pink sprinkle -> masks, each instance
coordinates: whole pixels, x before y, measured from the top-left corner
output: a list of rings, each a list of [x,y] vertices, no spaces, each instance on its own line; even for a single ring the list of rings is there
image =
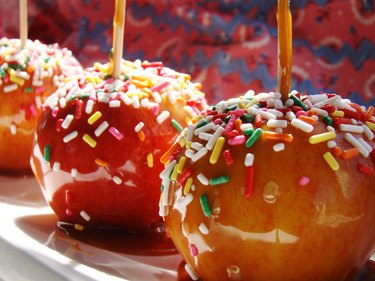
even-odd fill
[[[31,104],[29,108],[30,112],[31,112],[32,116],[36,116],[38,112],[37,113],[37,109],[35,105],[33,104]]]
[[[246,137],[243,135],[239,135],[233,138],[229,139],[228,140],[228,144],[232,146],[239,145],[241,145],[245,143],[246,141]]]
[[[191,256],[195,257],[196,256],[198,255],[198,251],[197,247],[193,244],[189,244],[189,247]]]
[[[59,109],[60,108],[56,107],[52,109],[52,116],[55,117],[57,116]]]
[[[4,84],[8,84],[10,80],[9,77],[9,75],[6,75],[3,79]]]
[[[200,114],[200,110],[194,105],[191,106],[191,107],[196,114],[199,115]]]
[[[300,186],[305,186],[309,183],[310,179],[308,177],[304,176],[300,178],[299,183]]]
[[[71,216],[73,214],[72,210],[71,210],[67,208],[65,211],[66,215]]]
[[[152,114],[156,116],[159,115],[159,111],[160,107],[159,105],[156,105],[151,108]]]
[[[153,92],[158,92],[167,87],[167,85],[168,87],[170,83],[167,81],[166,81],[162,83],[152,87],[149,89]]]
[[[244,114],[244,110],[242,109],[237,109],[233,111],[233,114],[237,116],[238,117],[242,117]]]
[[[296,116],[297,118],[302,115],[305,116],[307,116],[307,112],[306,112],[302,110],[296,112]]]
[[[122,140],[123,138],[123,136],[116,128],[112,127],[109,129],[109,132],[118,140]]]
[[[213,122],[215,125],[219,125],[220,124],[223,122],[220,118],[218,118],[213,121]]]
[[[235,128],[235,120],[238,118],[234,115],[232,115],[228,123],[227,124],[223,133],[224,136],[225,134],[225,136]]]
[[[45,91],[45,87],[38,87],[36,88],[35,89],[35,93],[37,94],[41,94]]]

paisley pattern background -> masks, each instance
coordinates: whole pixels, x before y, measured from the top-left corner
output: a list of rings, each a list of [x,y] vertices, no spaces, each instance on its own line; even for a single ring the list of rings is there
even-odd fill
[[[276,0],[196,0],[127,0],[124,55],[126,59],[162,60],[164,64],[179,71],[190,73],[195,81],[201,82],[210,102],[214,103],[222,99],[240,95],[251,88],[257,91],[271,91],[276,89],[277,79],[277,43]],[[292,0],[293,30],[293,87],[302,93],[315,94],[321,91],[338,93],[360,104],[375,105],[375,0]],[[114,11],[114,1],[94,0],[29,0],[29,37],[48,43],[57,42],[61,45],[70,48],[86,67],[95,61],[106,62],[112,42],[112,19]],[[18,37],[18,1],[0,0],[0,36]]]

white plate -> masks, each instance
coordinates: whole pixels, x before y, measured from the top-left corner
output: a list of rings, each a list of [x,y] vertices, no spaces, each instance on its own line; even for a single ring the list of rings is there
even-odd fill
[[[103,280],[107,281],[124,280],[157,280],[174,281],[178,280],[178,269],[182,261],[181,256],[172,251],[170,247],[162,254],[145,249],[133,248],[117,235],[114,241],[119,244],[117,249],[112,242],[111,247],[102,247],[97,238],[83,239],[70,237],[56,227],[57,219],[45,202],[38,185],[34,178],[30,177],[16,178],[0,176],[0,281],[28,281],[39,280],[58,281],[67,280],[82,281]]]

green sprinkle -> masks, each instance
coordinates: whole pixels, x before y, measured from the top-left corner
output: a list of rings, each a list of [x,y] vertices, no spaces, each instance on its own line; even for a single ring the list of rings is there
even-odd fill
[[[308,111],[308,109],[307,105],[306,105],[299,99],[294,95],[290,95],[290,98],[293,99],[295,105],[300,107],[303,108],[304,111]]]
[[[48,63],[50,59],[50,57],[47,57],[44,59],[45,63]]]
[[[160,191],[163,192],[164,191],[164,187],[163,183],[160,187]]]
[[[241,120],[247,123],[253,123],[254,119],[254,116],[248,114],[244,114],[241,118]]]
[[[237,105],[233,105],[233,106],[227,108],[226,111],[227,112],[232,111],[236,109],[237,109]]]
[[[128,81],[130,79],[128,75],[125,75],[124,77],[124,81]]]
[[[45,161],[50,162],[50,146],[49,144],[45,146],[44,149],[44,157]]]
[[[84,93],[82,94],[81,94],[80,98],[83,99],[87,99],[90,95],[88,93]]]
[[[218,177],[210,179],[210,181],[209,181],[211,186],[212,186],[228,183],[230,180],[229,176],[220,176],[222,177]]]
[[[224,118],[224,122],[227,124],[231,118],[231,116],[229,115]]]
[[[248,128],[250,129],[246,129],[245,128],[244,133],[246,136],[250,136],[253,135],[254,131],[254,129]]]
[[[261,135],[263,131],[263,130],[259,128],[258,127],[247,141],[246,143],[246,147],[249,148],[258,140]]]
[[[24,90],[25,93],[32,93],[33,92],[33,88],[31,87],[25,87]]]
[[[3,67],[1,67],[0,70],[0,77],[3,77],[1,78],[5,77],[6,73]]]
[[[204,194],[200,196],[200,202],[203,212],[206,217],[210,217],[211,215],[211,209],[208,202],[208,198],[206,194]]]
[[[73,94],[70,99],[70,101],[72,101],[78,98],[77,97],[75,94]]]
[[[112,47],[109,53],[109,58],[112,59],[114,55],[114,50]]]
[[[327,116],[323,116],[323,117],[322,119],[324,123],[328,126],[328,125],[332,125],[333,123],[333,121],[331,117]]]
[[[204,126],[208,124],[209,122],[205,119],[201,119],[198,123],[196,127],[197,128],[203,127]]]
[[[111,78],[111,74],[107,74],[104,76],[104,80],[106,80],[110,78]]]
[[[19,70],[24,70],[26,69],[26,65],[24,64],[9,64],[8,67],[13,69],[16,70],[21,69]]]
[[[173,120],[172,118],[171,123],[173,127],[178,133],[182,132],[183,128],[174,118]]]

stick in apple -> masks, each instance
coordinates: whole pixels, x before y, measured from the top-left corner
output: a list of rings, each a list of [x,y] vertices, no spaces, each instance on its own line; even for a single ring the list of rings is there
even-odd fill
[[[27,13],[27,0],[20,0],[19,3],[19,8],[20,12],[19,16],[20,16],[19,22],[20,26],[20,34],[21,48],[25,48],[28,36],[28,32]]]
[[[125,22],[125,18],[126,0],[116,0],[115,13],[113,23],[113,47],[112,51],[114,56],[111,56],[111,63],[113,67],[112,78],[118,78],[120,73],[121,62],[123,50],[124,27]]]
[[[282,99],[285,101],[288,97],[290,91],[291,85],[291,78],[292,56],[292,19],[289,6],[290,6],[290,0],[278,0],[277,20],[278,22],[278,90],[282,95]]]

